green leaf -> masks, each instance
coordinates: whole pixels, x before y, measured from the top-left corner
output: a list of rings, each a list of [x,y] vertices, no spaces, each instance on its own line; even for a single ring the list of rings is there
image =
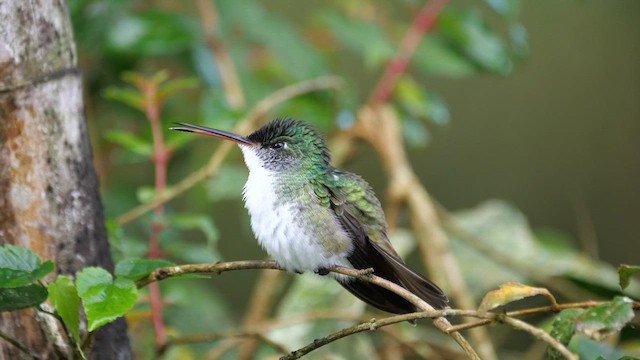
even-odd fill
[[[93,331],[125,314],[132,308],[136,301],[138,292],[135,284],[132,280],[124,278],[116,278],[114,281],[110,273],[101,268],[95,267],[88,267],[78,273],[76,282],[78,293],[84,306],[88,322],[88,331]]]
[[[398,83],[394,93],[401,105],[403,110],[407,112],[409,116],[424,120],[436,125],[443,125],[448,123],[450,116],[449,112],[444,102],[440,96],[428,92],[422,87],[412,78],[404,75]]]
[[[472,60],[475,64],[483,69],[500,74],[505,75],[509,74],[513,67],[513,62],[508,48],[504,41],[492,27],[490,27],[482,13],[476,10],[455,10],[450,8],[445,11],[439,19],[438,23],[438,27],[451,43],[452,48],[457,49],[462,52],[462,55]]]
[[[563,246],[551,245],[547,242],[542,242],[537,239],[529,226],[527,219],[518,209],[503,201],[491,200],[483,203],[472,209],[455,212],[456,225],[467,234],[464,238],[453,238],[452,247],[459,260],[465,276],[471,289],[476,296],[481,296],[507,279],[524,283],[531,281],[526,274],[535,270],[538,278],[563,276],[613,291],[619,291],[618,274],[610,264],[593,260],[574,248]],[[640,285],[635,280],[625,291],[631,296],[640,296]],[[517,270],[505,265],[501,259],[509,258],[509,263],[517,265]],[[484,272],[478,272],[477,268],[483,268]]]
[[[116,276],[130,279],[134,281],[144,278],[156,269],[176,265],[173,262],[162,259],[126,259],[121,261],[116,265],[115,272]]]
[[[635,317],[632,305],[632,300],[626,297],[622,297],[618,296],[612,301],[589,309],[580,316],[576,325],[576,331],[580,332],[597,341],[601,341],[606,337],[612,334],[617,333],[630,321]]]
[[[105,133],[105,138],[110,141],[119,145],[132,152],[146,157],[150,156],[153,152],[153,146],[151,142],[134,134],[129,132],[113,130],[110,130]]]
[[[411,60],[416,69],[427,75],[444,76],[459,78],[472,75],[477,73],[479,69],[477,65],[440,37],[436,36],[428,36],[425,40],[421,42],[416,51],[416,55]]]
[[[27,248],[11,245],[5,245],[0,248],[0,288],[15,288],[24,286],[32,283],[42,278],[54,270],[54,263],[51,261],[42,262],[40,257]]]
[[[626,289],[629,286],[631,277],[634,274],[640,272],[640,266],[624,265],[620,265],[618,268],[619,279],[619,283],[622,290]]]
[[[75,339],[76,343],[80,344],[79,328],[80,324],[79,314],[80,306],[80,299],[72,279],[64,275],[59,275],[54,283],[50,283],[48,287],[49,295],[49,299],[56,310]]]
[[[579,316],[584,313],[585,309],[565,309],[554,319],[552,326],[552,330],[550,331],[550,335],[564,345],[568,345],[575,333],[576,325],[576,321]],[[551,346],[547,346],[547,357],[552,360],[561,360],[565,358],[561,353]]]
[[[34,284],[25,286],[9,288],[0,288],[0,312],[16,310],[35,306],[40,304],[47,299],[47,290],[41,284]]]

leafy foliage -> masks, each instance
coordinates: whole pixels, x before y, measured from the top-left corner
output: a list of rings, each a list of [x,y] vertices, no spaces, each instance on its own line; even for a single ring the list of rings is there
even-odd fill
[[[9,311],[32,307],[40,304],[47,299],[47,290],[41,284],[32,284],[24,286],[0,289],[0,312]]]
[[[0,248],[0,288],[13,288],[25,286],[39,280],[54,270],[54,265],[52,261],[42,262],[39,256],[22,247],[10,245],[6,245]]]
[[[137,289],[135,283],[129,279],[120,277],[114,280],[111,275],[105,269],[94,267],[89,267],[82,270],[77,277],[77,287],[78,295],[82,301],[87,316],[88,326],[88,331],[93,331],[123,315],[133,307],[137,298]]]
[[[67,276],[62,275],[57,277],[56,281],[48,285],[49,299],[50,301],[63,321],[78,344],[80,343],[80,299],[73,280]]]

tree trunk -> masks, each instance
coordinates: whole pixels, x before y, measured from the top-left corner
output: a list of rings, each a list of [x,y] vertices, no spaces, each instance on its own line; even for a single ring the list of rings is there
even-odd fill
[[[83,106],[81,77],[77,62],[68,10],[64,0],[0,0],[0,244],[12,244],[28,247],[45,259],[54,260],[57,274],[74,274],[84,267],[94,265],[113,270],[99,193],[98,181],[93,165]],[[49,316],[30,309],[0,314],[0,332],[9,335],[45,359],[66,358],[69,353],[60,325]],[[90,358],[119,359],[132,358],[124,320],[120,319],[97,332]],[[26,355],[9,343],[0,339],[0,359],[22,359]]]

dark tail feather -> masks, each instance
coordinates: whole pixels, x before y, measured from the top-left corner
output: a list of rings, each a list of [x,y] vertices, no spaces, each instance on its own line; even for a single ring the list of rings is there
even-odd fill
[[[416,310],[415,306],[403,298],[392,292],[376,285],[357,280],[348,280],[344,282],[340,282],[343,287],[364,302],[372,306],[387,312],[399,314],[415,312]]]
[[[348,259],[356,269],[374,268],[374,274],[404,288],[422,299],[436,309],[444,309],[449,301],[440,288],[432,282],[410,269],[399,259],[389,254],[372,241],[367,241],[367,249],[357,249]],[[388,312],[400,314],[413,312],[417,310],[413,304],[396,294],[379,286],[357,280],[346,280],[340,284],[361,300],[375,307]]]

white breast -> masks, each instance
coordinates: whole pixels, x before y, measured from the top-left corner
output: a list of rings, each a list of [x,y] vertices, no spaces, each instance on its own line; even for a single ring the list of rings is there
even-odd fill
[[[337,254],[328,251],[326,246],[321,239],[316,236],[318,232],[301,226],[300,219],[307,211],[331,211],[314,204],[309,206],[318,206],[317,209],[309,209],[293,203],[283,203],[277,199],[274,184],[276,180],[275,174],[271,171],[262,167],[252,148],[241,146],[250,174],[244,188],[244,195],[245,205],[250,215],[252,229],[260,245],[282,266],[290,271],[305,272],[338,265],[351,267],[346,257],[351,252],[350,248]],[[348,241],[347,234],[340,230],[337,234],[335,241]],[[339,228],[338,224],[322,224],[328,226]]]

